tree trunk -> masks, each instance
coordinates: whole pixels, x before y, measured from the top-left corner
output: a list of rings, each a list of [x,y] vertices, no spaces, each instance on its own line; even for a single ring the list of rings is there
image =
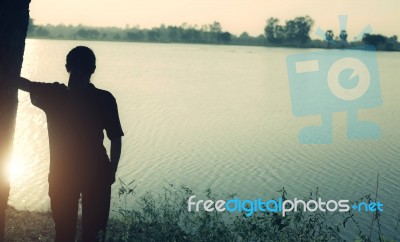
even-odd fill
[[[30,0],[0,0],[0,241],[4,241],[5,211],[7,204],[10,188],[6,169],[8,160],[9,160],[12,148],[18,100],[17,98],[18,90],[14,79],[20,75],[22,65],[26,34],[29,20],[29,6]]]

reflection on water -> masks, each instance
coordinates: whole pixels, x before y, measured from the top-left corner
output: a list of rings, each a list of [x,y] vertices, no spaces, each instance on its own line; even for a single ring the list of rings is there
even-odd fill
[[[379,198],[386,208],[382,219],[393,219],[398,212],[394,194],[400,194],[400,161],[400,113],[398,93],[400,89],[400,73],[396,69],[400,64],[400,53],[378,53],[384,106],[376,109],[360,110],[359,118],[379,123],[383,132],[381,140],[351,141],[346,139],[346,115],[341,113],[333,115],[334,136],[332,145],[300,145],[297,141],[298,131],[303,127],[321,123],[320,116],[297,118],[292,116],[285,60],[287,55],[312,50],[227,46],[91,42],[28,40],[24,60],[23,75],[35,81],[54,82],[66,82],[68,77],[64,67],[66,53],[73,47],[80,44],[91,46],[97,55],[97,69],[93,79],[94,85],[111,91],[117,99],[122,123],[126,135],[123,139],[123,151],[118,174],[125,181],[137,180],[139,194],[147,190],[160,191],[165,182],[184,183],[199,193],[210,187],[219,194],[236,193],[243,199],[261,197],[269,199],[278,195],[276,191],[284,185],[290,197],[304,197],[318,186],[322,199],[357,199],[369,193],[374,193],[376,176],[380,172]],[[42,111],[32,106],[28,94],[20,92],[15,147],[16,166],[21,166],[21,174],[12,178],[11,204],[20,208],[49,209],[47,177],[49,162],[47,130],[45,117]],[[114,186],[114,201],[117,201],[117,185]]]

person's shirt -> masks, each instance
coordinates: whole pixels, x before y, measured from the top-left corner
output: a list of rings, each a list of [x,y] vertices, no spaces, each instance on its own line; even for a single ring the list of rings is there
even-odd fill
[[[110,140],[124,136],[120,122],[116,100],[110,92],[98,89],[91,83],[82,96],[68,90],[67,86],[57,83],[37,83],[33,82],[30,87],[31,103],[46,112],[50,151],[50,172],[49,179],[62,182],[66,180],[77,179],[78,183],[85,180],[90,180],[94,182],[100,179],[106,179],[110,171],[110,162],[105,148],[103,144],[104,134],[104,129]]]

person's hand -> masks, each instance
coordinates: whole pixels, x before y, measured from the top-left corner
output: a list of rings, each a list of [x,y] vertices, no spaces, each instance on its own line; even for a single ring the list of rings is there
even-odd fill
[[[17,84],[17,87],[21,90],[28,92],[30,91],[30,89],[31,81],[27,79],[22,77],[19,77],[15,79],[15,83]]]
[[[113,168],[109,173],[109,179],[108,179],[111,186],[116,180],[116,172],[113,171]]]

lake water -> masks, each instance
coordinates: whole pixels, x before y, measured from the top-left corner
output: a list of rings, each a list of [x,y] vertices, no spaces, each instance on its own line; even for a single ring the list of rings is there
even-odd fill
[[[383,221],[385,231],[393,231],[393,222],[399,212],[400,176],[400,96],[400,53],[381,52],[377,54],[380,73],[383,102],[382,107],[360,111],[360,118],[376,122],[381,126],[382,136],[379,140],[354,141],[346,138],[346,113],[334,113],[333,143],[328,145],[303,145],[298,143],[297,133],[304,126],[322,123],[319,115],[299,118],[292,115],[286,64],[286,57],[290,54],[317,51],[302,49],[201,45],[63,41],[43,40],[27,40],[22,75],[34,81],[67,83],[68,75],[64,68],[65,57],[69,50],[77,45],[86,45],[92,48],[97,56],[97,69],[92,81],[97,87],[111,91],[117,99],[124,131],[123,148],[118,174],[124,181],[136,180],[138,194],[148,191],[158,192],[168,182],[187,185],[200,193],[209,187],[218,194],[237,193],[242,199],[262,197],[268,199],[279,196],[277,192],[283,185],[291,197],[303,198],[318,186],[322,199],[357,199],[364,195],[375,192],[376,178],[379,172],[379,200],[384,204]],[[20,92],[11,184],[10,204],[19,208],[49,210],[47,177],[49,162],[48,141],[45,114],[31,104],[27,93]],[[118,198],[116,183],[113,195],[114,203]]]

